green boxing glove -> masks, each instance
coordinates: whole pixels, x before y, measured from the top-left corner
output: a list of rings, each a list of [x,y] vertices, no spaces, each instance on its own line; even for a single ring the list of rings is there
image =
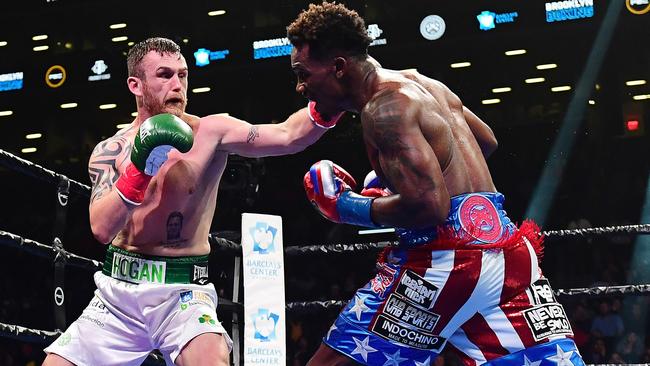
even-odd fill
[[[133,205],[139,205],[143,202],[146,189],[151,179],[168,158],[169,152],[173,147],[183,153],[188,152],[193,144],[193,133],[191,127],[179,118],[171,114],[160,114],[151,117],[144,121],[135,137],[134,144],[130,156],[131,162],[116,183],[117,192],[124,201]]]

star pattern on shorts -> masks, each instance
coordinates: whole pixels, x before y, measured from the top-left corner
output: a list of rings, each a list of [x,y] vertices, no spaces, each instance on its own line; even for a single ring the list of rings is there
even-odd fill
[[[334,323],[329,329],[327,333],[326,340],[330,340],[329,339],[331,335],[331,332],[338,329]]]
[[[351,355],[360,354],[364,361],[365,362],[367,362],[368,353],[376,352],[377,350],[370,346],[369,343],[369,336],[365,336],[367,337],[362,341],[354,337],[352,337],[356,345],[356,347],[351,353]]]
[[[524,359],[525,363],[521,366],[538,366],[541,364],[542,360],[536,361],[530,361],[526,355],[524,355]]]
[[[549,360],[555,362],[559,366],[574,366],[574,365],[570,360],[571,356],[573,355],[574,351],[565,351],[561,349],[559,345],[556,345],[557,349],[557,354],[553,356],[549,357],[546,358]]]
[[[357,320],[360,321],[361,315],[364,311],[369,310],[369,308],[365,305],[364,300],[360,295],[356,296],[355,296],[354,300],[355,304],[347,311],[350,312],[354,312],[356,315]]]
[[[407,358],[400,357],[400,350],[398,349],[394,354],[390,354],[383,352],[382,352],[387,359],[383,366],[399,366],[399,363],[408,360]]]
[[[415,366],[430,366],[431,361],[430,360],[431,357],[430,356],[422,362],[414,361]]]

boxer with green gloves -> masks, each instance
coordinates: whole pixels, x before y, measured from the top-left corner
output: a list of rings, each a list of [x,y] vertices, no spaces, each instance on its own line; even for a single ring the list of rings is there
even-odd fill
[[[168,113],[152,116],[143,122],[136,135],[130,156],[131,162],[127,167],[116,183],[117,192],[124,201],[133,205],[139,205],[143,202],[146,189],[151,179],[167,160],[169,152],[173,147],[183,153],[188,152],[193,146],[193,136],[192,129],[181,119]]]

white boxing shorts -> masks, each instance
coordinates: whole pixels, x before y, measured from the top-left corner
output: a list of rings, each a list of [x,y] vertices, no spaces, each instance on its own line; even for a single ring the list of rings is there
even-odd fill
[[[193,273],[196,280],[197,267],[190,257],[175,258],[165,257],[148,257],[134,254],[111,246],[108,251],[104,271],[95,273],[94,278],[97,287],[94,296],[79,318],[44,351],[56,354],[79,366],[141,365],[152,350],[157,349],[161,351],[167,364],[171,365],[186,344],[198,335],[205,333],[216,333],[224,336],[230,350],[233,342],[217,318],[216,309],[218,298],[214,285],[207,282],[207,266],[199,269],[198,273],[206,281],[191,284]]]

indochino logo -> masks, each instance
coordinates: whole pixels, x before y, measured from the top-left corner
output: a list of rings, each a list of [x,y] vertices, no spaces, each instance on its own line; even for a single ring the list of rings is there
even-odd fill
[[[251,227],[249,231],[254,242],[253,251],[262,254],[267,254],[275,252],[274,242],[276,234],[278,230],[274,227],[267,224],[263,222],[257,222],[255,226]]]
[[[263,342],[267,342],[273,340],[277,338],[276,331],[276,327],[279,320],[279,315],[271,312],[267,309],[263,308],[259,308],[257,313],[254,317],[253,322],[255,334],[254,333],[254,338]]]
[[[480,195],[468,195],[460,205],[459,212],[459,219],[462,229],[473,238],[485,243],[495,243],[501,236],[503,227],[500,218],[500,216],[492,202],[486,198]]]

